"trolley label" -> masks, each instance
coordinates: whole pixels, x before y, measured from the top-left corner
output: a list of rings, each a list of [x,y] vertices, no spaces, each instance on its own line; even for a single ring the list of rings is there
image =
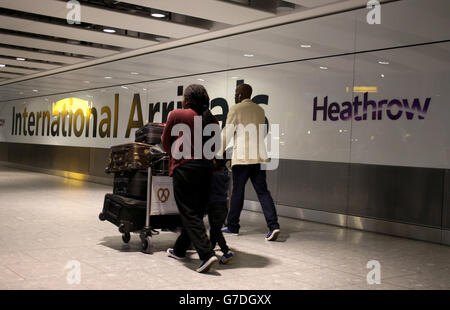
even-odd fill
[[[167,176],[153,176],[152,179],[151,204],[151,215],[179,214],[174,197],[173,190],[173,185],[172,178]]]

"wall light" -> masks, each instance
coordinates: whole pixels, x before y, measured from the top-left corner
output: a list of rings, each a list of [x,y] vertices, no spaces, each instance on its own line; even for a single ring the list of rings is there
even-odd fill
[[[26,59],[21,57],[17,57],[16,60],[19,61],[25,61]]]
[[[132,72],[129,74],[135,75],[139,75],[139,73],[137,72]]]
[[[386,61],[378,61],[379,64],[384,65],[389,65],[390,63]]]
[[[206,80],[199,78],[196,80],[204,82]]]
[[[249,57],[254,57],[254,54],[245,54],[242,56]]]
[[[356,93],[367,93],[365,92],[372,93],[376,93],[378,92],[378,88],[375,86],[354,86],[353,88],[353,92]]]
[[[108,33],[115,33],[116,31],[117,30],[106,28],[102,30],[105,32]]]
[[[166,17],[166,15],[161,13],[152,13],[151,16],[157,18],[162,18]]]
[[[4,64],[0,64],[0,68],[3,68],[7,66]]]
[[[57,114],[57,112],[61,112],[62,110],[71,111],[76,111],[80,108],[83,112],[84,116],[88,115],[90,106],[88,101],[79,98],[73,97],[69,98],[66,98],[58,101],[52,104],[52,115]],[[67,117],[69,116],[68,114]]]
[[[300,47],[305,48],[309,48],[312,46],[307,44],[303,44],[301,45],[300,46]]]
[[[103,77],[106,79],[112,79],[112,77],[108,76]]]
[[[322,66],[318,67],[322,70],[328,70],[328,67]]]

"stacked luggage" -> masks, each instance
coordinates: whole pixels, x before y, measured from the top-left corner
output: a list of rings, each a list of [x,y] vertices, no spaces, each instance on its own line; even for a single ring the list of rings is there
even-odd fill
[[[128,243],[130,239],[130,233],[139,231],[143,229],[145,225],[147,213],[148,172],[148,168],[152,168],[152,175],[167,176],[169,158],[160,145],[162,132],[165,124],[151,123],[136,131],[136,142],[119,145],[111,147],[108,166],[105,170],[107,174],[114,173],[113,194],[105,194],[103,209],[99,216],[100,220],[106,220],[117,226],[122,234],[122,238],[125,243]],[[151,216],[151,225],[153,229],[162,228],[175,228],[180,226],[181,222],[179,215],[170,214],[166,215]]]
[[[165,125],[161,123],[148,123],[143,127],[139,129],[135,132],[135,141],[138,142],[142,142],[153,145],[156,145],[161,143],[161,138]]]

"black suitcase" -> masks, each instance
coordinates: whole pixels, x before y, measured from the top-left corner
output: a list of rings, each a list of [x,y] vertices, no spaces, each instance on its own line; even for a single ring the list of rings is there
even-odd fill
[[[138,200],[114,194],[105,194],[103,209],[99,216],[100,220],[106,220],[119,227],[119,231],[122,233],[127,233],[139,230],[143,228],[145,224],[146,210],[146,200]]]
[[[142,200],[146,200],[147,196],[148,172],[145,170],[136,170],[134,171],[130,171],[116,172],[114,175],[114,183],[113,192],[114,194],[137,199]]]
[[[119,231],[124,234],[128,234],[131,232],[135,232],[144,228],[146,215],[146,201],[142,200],[137,200],[135,199],[112,194],[105,194],[103,209],[98,218],[102,221],[106,220],[119,227]],[[182,226],[180,214],[171,214],[169,215],[154,215],[150,216],[150,225],[151,229],[159,229],[166,228],[172,230]],[[127,236],[128,242],[129,240],[129,236]]]
[[[166,124],[160,123],[148,123],[143,127],[139,129],[135,132],[135,142],[141,142],[149,144],[160,144],[161,142],[161,138],[165,125]]]

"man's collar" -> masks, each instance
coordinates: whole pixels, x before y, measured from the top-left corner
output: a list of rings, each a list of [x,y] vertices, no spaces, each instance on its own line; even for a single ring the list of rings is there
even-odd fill
[[[252,102],[253,101],[249,98],[245,99],[243,99],[240,103],[248,102]]]

